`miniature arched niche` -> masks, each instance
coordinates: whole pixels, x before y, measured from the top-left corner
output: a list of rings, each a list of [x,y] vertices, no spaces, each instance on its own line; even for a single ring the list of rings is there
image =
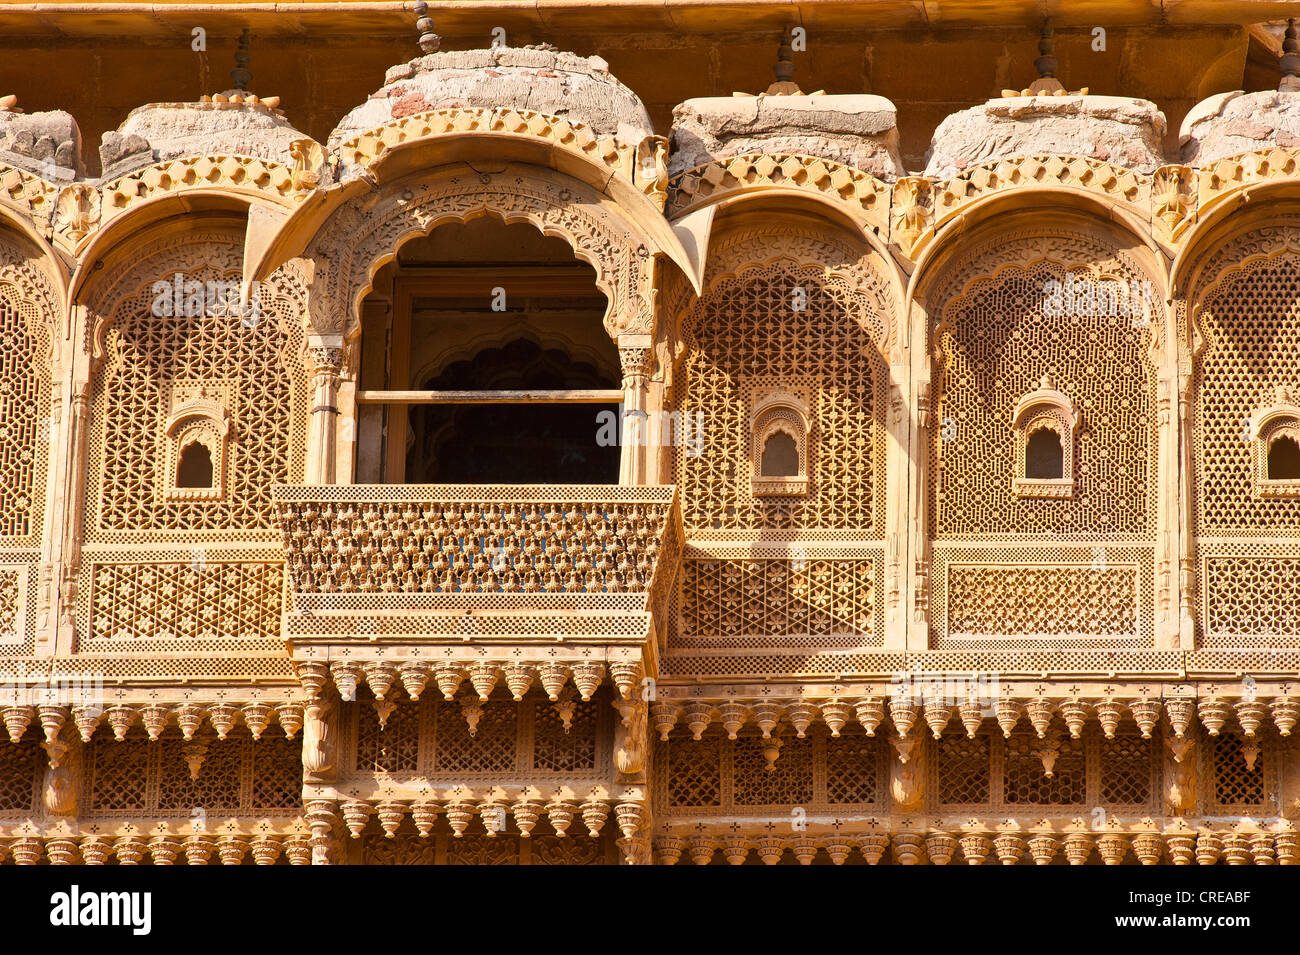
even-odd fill
[[[752,467],[751,488],[754,497],[806,495],[808,489],[808,447],[809,419],[807,402],[785,391],[775,391],[762,396],[756,401],[752,415],[751,437]]]
[[[1043,376],[1038,389],[1023,396],[1017,404],[1012,423],[1016,436],[1016,468],[1013,480],[1013,490],[1020,497],[1070,497],[1074,489],[1076,436],[1081,421],[1079,411],[1073,402],[1058,389],[1050,376]]]
[[[1250,424],[1250,436],[1253,442],[1252,467],[1252,484],[1256,497],[1300,497],[1300,408],[1289,389],[1281,387],[1276,390],[1274,400],[1255,414]]]
[[[220,400],[200,390],[198,394],[180,401],[168,418],[164,429],[167,442],[167,476],[166,495],[169,500],[221,500],[225,497],[227,484],[228,439],[230,435],[229,414]]]

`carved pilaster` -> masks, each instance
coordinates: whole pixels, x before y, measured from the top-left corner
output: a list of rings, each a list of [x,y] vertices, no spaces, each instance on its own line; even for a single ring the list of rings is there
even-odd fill
[[[619,335],[619,354],[623,377],[624,405],[621,440],[622,446],[620,482],[625,485],[641,485],[646,483],[648,445],[651,440],[659,440],[657,421],[651,422],[648,407],[648,382],[653,369],[654,357],[650,335]]]
[[[309,427],[306,484],[329,484],[335,481],[338,407],[337,396],[343,357],[343,340],[341,335],[312,335],[308,337],[307,352],[313,377],[313,393]]]

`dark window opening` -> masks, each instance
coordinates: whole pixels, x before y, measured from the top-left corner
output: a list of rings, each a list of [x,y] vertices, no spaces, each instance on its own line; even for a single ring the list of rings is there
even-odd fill
[[[798,451],[795,439],[784,431],[776,431],[766,439],[761,459],[761,477],[772,477],[796,476],[800,474]]]
[[[1267,463],[1267,475],[1269,480],[1284,480],[1289,481],[1300,480],[1300,445],[1293,437],[1281,436],[1272,441],[1269,445]]]
[[[178,465],[176,486],[180,488],[201,489],[209,489],[213,487],[213,464],[210,449],[201,443],[194,442],[187,445],[182,449]]]
[[[617,483],[619,474],[618,408],[617,404],[515,404],[412,406],[409,411],[413,443],[408,447],[405,470],[407,483],[561,483]],[[563,350],[545,349],[522,338],[499,348],[486,348],[470,360],[457,362],[420,387],[429,391],[605,389],[620,385],[588,363],[572,360]]]
[[[1031,479],[1062,479],[1064,474],[1064,454],[1059,434],[1048,428],[1041,428],[1030,435],[1027,443],[1025,477]]]

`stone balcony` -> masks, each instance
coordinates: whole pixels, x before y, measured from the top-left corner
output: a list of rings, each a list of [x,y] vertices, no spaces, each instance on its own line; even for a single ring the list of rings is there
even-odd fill
[[[272,490],[285,546],[288,599],[283,632],[305,682],[328,667],[346,700],[363,675],[380,699],[398,678],[420,684],[444,672],[464,673],[488,664],[531,669],[542,677],[566,667],[578,683],[611,668],[625,684],[652,665],[664,640],[666,611],[682,548],[680,509],[673,486],[277,486]]]

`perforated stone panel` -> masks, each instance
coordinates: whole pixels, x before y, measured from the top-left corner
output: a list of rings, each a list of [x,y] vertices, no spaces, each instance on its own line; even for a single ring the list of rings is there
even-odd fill
[[[268,735],[255,742],[244,728],[238,726],[224,741],[204,732],[191,741],[183,740],[178,731],[169,731],[156,741],[150,741],[138,729],[120,741],[102,728],[87,747],[83,761],[83,816],[102,817],[136,813],[157,818],[203,819],[221,815],[293,815],[301,812],[301,741]],[[197,779],[193,778],[186,756],[200,755],[202,759]]]
[[[726,536],[724,532],[814,528],[853,528],[869,539],[883,536],[885,370],[874,340],[886,320],[864,295],[855,297],[828,283],[823,267],[782,263],[740,271],[716,281],[683,320],[688,340],[684,387],[678,409],[686,420],[703,422],[698,447],[676,448],[676,467],[683,494],[684,521],[689,537]],[[808,394],[810,411],[808,490],[806,496],[754,498],[751,489],[751,414],[755,400],[774,388]],[[803,253],[833,263],[843,251],[809,241]]]
[[[936,382],[934,442],[932,447],[933,529],[940,539],[1031,537],[1071,540],[1145,538],[1154,532],[1154,378],[1146,352],[1154,321],[1142,326],[1140,317],[1098,314],[1046,315],[1047,281],[1065,282],[1068,267],[1055,261],[1032,261],[1044,255],[1058,255],[1088,281],[1142,281],[1144,276],[1115,252],[1084,236],[1044,236],[1012,244],[1030,265],[981,263],[978,259],[953,281],[962,290],[944,304],[936,343],[942,354],[942,372]],[[1079,405],[1085,425],[1077,444],[1075,493],[1069,498],[1023,498],[1013,494],[1015,436],[1011,424],[1017,400],[1039,387],[1042,376],[1051,375],[1057,389]]]
[[[1254,536],[1300,538],[1300,500],[1261,497],[1252,493],[1252,444],[1248,423],[1253,412],[1274,402],[1277,387],[1300,388],[1300,251],[1300,225],[1248,234],[1224,247],[1205,268],[1212,282],[1200,295],[1193,314],[1205,341],[1196,374],[1193,434],[1197,531],[1203,536]]]

